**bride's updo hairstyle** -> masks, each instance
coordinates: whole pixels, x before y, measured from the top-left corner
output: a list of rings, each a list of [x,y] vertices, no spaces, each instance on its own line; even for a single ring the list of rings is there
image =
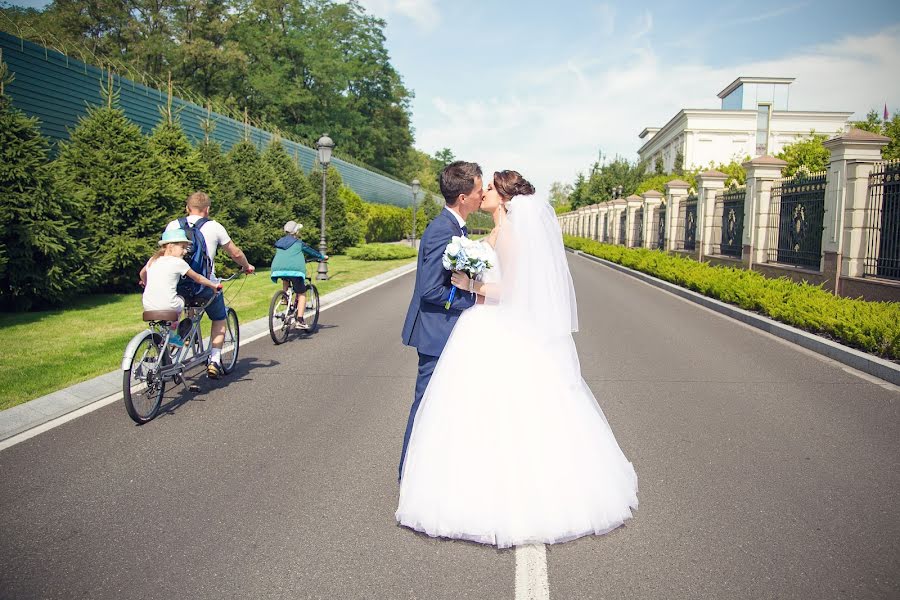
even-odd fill
[[[508,170],[494,172],[494,185],[501,196],[508,200],[510,200],[516,196],[525,196],[535,194],[535,187],[516,171]]]

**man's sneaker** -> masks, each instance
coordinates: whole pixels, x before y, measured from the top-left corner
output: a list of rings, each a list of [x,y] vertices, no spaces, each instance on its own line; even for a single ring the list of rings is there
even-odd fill
[[[184,342],[181,336],[177,333],[172,333],[169,337],[168,343],[173,346],[180,348],[184,347]]]
[[[301,317],[294,322],[294,329],[304,330],[308,330],[309,326],[302,317]]]
[[[207,368],[207,374],[209,378],[214,379],[219,379],[223,373],[222,367],[216,362],[209,362]]]

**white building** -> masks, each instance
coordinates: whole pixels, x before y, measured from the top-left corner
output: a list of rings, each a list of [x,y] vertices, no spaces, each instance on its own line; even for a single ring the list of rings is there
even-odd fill
[[[739,77],[717,95],[721,100],[721,109],[682,109],[661,128],[646,127],[639,136],[644,142],[638,152],[640,159],[646,161],[648,171],[654,170],[660,158],[665,172],[673,172],[678,152],[683,153],[683,168],[708,168],[710,163],[728,163],[734,160],[741,162],[748,156],[775,155],[785,146],[807,136],[813,131],[832,137],[846,128],[851,112],[793,111],[789,109],[790,86],[794,78]]]

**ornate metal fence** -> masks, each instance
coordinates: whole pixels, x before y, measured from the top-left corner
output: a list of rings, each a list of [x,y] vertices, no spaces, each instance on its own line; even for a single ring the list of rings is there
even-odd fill
[[[666,245],[666,233],[665,228],[667,208],[665,204],[661,204],[656,211],[656,235],[654,240],[652,240],[651,245],[654,249],[665,249]]]
[[[690,194],[685,199],[678,228],[678,235],[676,239],[676,250],[695,251],[696,245],[697,207],[698,197],[694,194]]]
[[[867,218],[867,243],[864,267],[864,275],[895,279],[900,279],[900,160],[877,164],[869,177],[868,191],[869,195],[869,206]]]
[[[642,206],[634,211],[634,219],[632,235],[632,247],[643,247],[643,230],[644,210]]]
[[[772,188],[772,208],[769,227],[769,244],[767,253],[769,262],[781,263],[816,270],[820,269],[821,264],[826,174],[822,173],[804,174],[782,180]]]
[[[625,245],[626,243],[626,235],[627,213],[627,209],[623,209],[620,214],[619,221],[619,231],[618,244]]]
[[[747,189],[742,187],[724,190],[716,195],[713,228],[713,253],[725,256],[740,258],[742,254],[742,242],[744,218],[744,203]]]
[[[608,243],[610,235],[609,237],[608,213],[604,212],[602,216],[602,226],[601,233],[603,242]]]

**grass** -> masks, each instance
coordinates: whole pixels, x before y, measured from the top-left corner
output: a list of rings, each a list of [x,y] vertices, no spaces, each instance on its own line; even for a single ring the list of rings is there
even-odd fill
[[[132,336],[143,329],[140,293],[91,295],[77,299],[64,309],[29,313],[0,313],[0,411],[118,368],[125,346]],[[241,322],[245,323],[267,315],[271,297],[278,286],[271,281],[267,271],[259,271],[256,275],[239,278],[226,289],[226,299],[237,312]],[[321,295],[409,263],[413,259],[362,261],[339,255],[331,257],[328,263],[329,280],[316,283]],[[319,264],[309,263],[309,273],[314,274]],[[204,320],[208,332],[208,321]]]

